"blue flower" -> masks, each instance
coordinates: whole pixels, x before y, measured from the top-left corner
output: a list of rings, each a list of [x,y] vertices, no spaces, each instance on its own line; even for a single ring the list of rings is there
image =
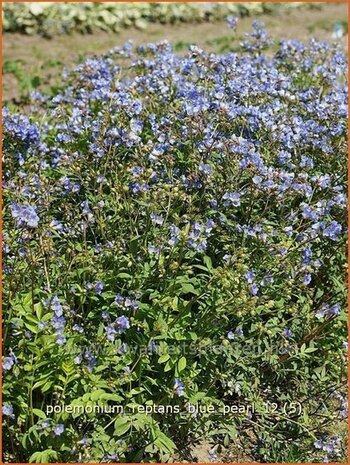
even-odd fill
[[[251,284],[253,283],[255,278],[255,274],[253,270],[248,270],[245,274],[245,278],[247,282],[247,283]]]
[[[340,305],[341,304],[337,303],[333,305],[332,305],[326,312],[328,316],[330,316],[339,315],[340,311]]]
[[[250,291],[253,296],[257,295],[259,291],[259,286],[256,284],[254,283],[250,285]]]
[[[27,148],[31,145],[37,145],[40,141],[40,136],[38,123],[31,124],[26,116],[20,115],[16,115],[10,114],[9,110],[6,107],[3,111],[3,115],[4,133],[8,133],[12,137],[21,141],[25,143]]]
[[[252,178],[253,183],[257,185],[260,185],[262,182],[262,178],[260,176],[256,175]]]
[[[312,251],[310,247],[306,247],[306,248],[302,250],[302,252],[303,264],[308,265],[311,263]]]
[[[236,336],[240,337],[244,334],[242,329],[239,325],[234,331],[235,332],[231,331],[227,334],[227,338],[231,340],[235,338]]]
[[[97,282],[95,285],[95,290],[96,294],[100,295],[102,292],[104,288],[104,284],[101,282]]]
[[[130,171],[133,176],[137,176],[143,173],[143,167],[139,166],[135,166],[131,168]]]
[[[119,294],[117,294],[114,301],[115,303],[115,304],[119,305],[123,305],[124,303],[124,298]]]
[[[124,305],[126,308],[130,307],[131,309],[135,310],[139,307],[138,306],[137,302],[132,299],[128,297],[126,297],[124,304]]]
[[[51,320],[51,323],[57,332],[62,332],[64,328],[66,319],[62,316],[59,316],[59,317],[55,315]]]
[[[3,363],[3,369],[5,370],[9,370],[13,367],[14,363],[12,358],[10,357],[5,357]]]
[[[50,224],[50,227],[59,232],[64,230],[64,228],[62,224],[58,221],[55,219],[53,219]]]
[[[157,351],[157,347],[158,347],[157,343],[155,341],[151,341],[148,347],[148,352],[153,353]]]
[[[148,253],[149,251],[150,255],[154,255],[155,257],[159,257],[160,253],[162,249],[162,246],[154,246],[153,244],[149,244],[148,247]]]
[[[73,330],[74,331],[75,331],[82,334],[83,332],[84,334],[84,328],[81,326],[77,324],[75,324],[75,326],[74,324],[72,328]]]
[[[13,366],[15,362],[13,358],[14,357],[5,357],[3,363],[3,369],[7,371],[10,370]]]
[[[332,240],[335,241],[341,233],[342,229],[342,227],[337,221],[333,220],[330,225],[323,230],[323,236],[328,237]]]
[[[318,449],[322,449],[323,445],[323,442],[321,440],[318,440],[314,441],[314,447]]]
[[[105,460],[117,460],[118,462],[119,458],[119,457],[117,453],[113,453],[115,454],[105,454],[103,458]]]
[[[174,390],[175,390],[177,395],[181,397],[182,396],[184,395],[185,391],[185,384],[180,379],[176,378],[175,377],[174,384]]]
[[[235,207],[239,206],[240,204],[240,199],[241,195],[239,193],[235,192],[227,192],[223,195],[222,199],[224,200],[224,205],[231,205]]]
[[[126,353],[128,349],[127,344],[124,342],[123,342],[118,350],[118,353],[121,354]]]
[[[152,213],[151,216],[152,223],[155,225],[162,225],[164,221],[164,218],[160,215],[155,214],[157,213]]]
[[[304,203],[302,205],[302,216],[307,219],[312,219],[310,220],[317,221],[319,217],[319,216],[310,206]]]
[[[213,171],[213,169],[209,164],[201,163],[199,165],[199,171],[203,172],[206,176],[208,176],[212,175]]]
[[[114,325],[115,324],[111,324],[106,327],[106,336],[109,341],[114,342],[115,338],[117,334],[117,331]]]
[[[34,228],[38,227],[39,217],[37,214],[36,207],[28,205],[21,206],[15,203],[11,204],[11,211],[13,218],[15,218],[18,226],[25,225]]]
[[[283,335],[287,338],[289,338],[293,337],[293,333],[292,332],[289,328],[287,328],[283,331]]]
[[[228,27],[233,30],[236,28],[238,21],[238,17],[231,16],[227,16],[226,19]]]
[[[55,436],[59,436],[64,432],[65,428],[63,424],[56,424],[56,425],[53,430]]]
[[[315,316],[318,319],[320,319],[324,317],[327,310],[328,307],[329,309],[329,306],[324,305],[316,311]]]
[[[51,301],[50,306],[51,308],[54,312],[56,317],[61,317],[63,314],[63,308],[61,304],[59,299],[58,299],[57,295],[53,295]]]
[[[103,175],[99,175],[96,177],[96,181],[98,184],[102,184],[106,182],[106,177]]]
[[[51,424],[51,420],[49,419],[45,420],[40,421],[40,428],[43,429],[47,429]]]
[[[235,334],[238,336],[242,336],[244,335],[243,330],[241,327],[237,327],[235,330]]]
[[[63,346],[66,342],[66,338],[63,334],[59,334],[56,339],[56,343],[61,346],[62,344]]]
[[[119,327],[119,328],[123,330],[131,328],[130,327],[130,323],[128,317],[124,316],[121,316],[116,319],[116,323]]]
[[[8,416],[14,418],[13,409],[12,405],[10,404],[4,404],[2,407],[2,413],[4,416]]]
[[[170,236],[169,245],[174,246],[178,243],[180,236],[180,232],[179,228],[175,227],[177,226],[173,224],[170,227]]]

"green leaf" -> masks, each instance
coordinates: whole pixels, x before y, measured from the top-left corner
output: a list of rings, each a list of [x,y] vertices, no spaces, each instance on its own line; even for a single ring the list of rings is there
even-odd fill
[[[170,356],[169,354],[165,354],[161,356],[160,356],[158,360],[159,361],[157,362],[161,364],[167,362],[169,360]]]
[[[34,305],[34,309],[38,319],[39,320],[41,319],[42,315],[43,308],[41,303],[38,303]]]
[[[164,372],[166,372],[170,371],[173,367],[174,366],[171,360],[169,360],[165,366],[164,368]]]
[[[193,285],[189,283],[185,283],[187,284],[182,284],[181,288],[181,292],[184,294],[192,293],[193,294],[198,295],[199,291],[196,289],[195,289]]]
[[[36,452],[32,454],[29,459],[29,463],[40,463],[40,459],[42,454],[41,452]]]
[[[171,452],[175,450],[176,446],[174,442],[167,436],[162,432],[157,430],[156,434],[156,438],[154,442],[157,447],[161,450],[167,452]]]
[[[32,333],[37,334],[39,332],[39,328],[38,327],[33,325],[26,322],[24,324],[26,328],[30,330]]]
[[[32,410],[33,414],[42,419],[46,419],[47,417],[45,413],[43,411],[39,409],[33,408]]]
[[[104,393],[106,392],[101,389],[100,389],[93,391],[90,396],[91,401],[95,401],[94,402],[100,399],[102,395],[106,394]]]
[[[116,277],[118,278],[125,279],[132,279],[132,276],[130,274],[123,272],[118,274],[117,275]]]
[[[131,425],[128,418],[122,417],[118,417],[114,424],[115,428],[113,433],[117,436],[121,436],[123,435],[130,429]]]
[[[203,259],[203,263],[204,262],[206,266],[209,271],[212,271],[213,267],[211,258],[210,257],[205,255]]]
[[[304,351],[304,353],[311,353],[316,351],[319,349],[310,347],[308,349],[307,347]]]
[[[62,362],[62,369],[66,375],[70,375],[70,374],[74,373],[75,369],[75,366],[73,362],[72,361]]]
[[[100,400],[109,400],[117,402],[119,402],[123,401],[123,397],[120,396],[120,395],[109,393],[105,393],[100,396]]]
[[[180,373],[186,368],[187,362],[185,357],[181,357],[179,361],[178,362],[177,368],[179,373]]]
[[[138,246],[139,236],[132,238],[130,242],[129,249],[130,247],[130,252],[135,256],[137,254],[138,250]]]
[[[55,461],[58,459],[57,452],[51,449],[46,449],[46,450],[39,452],[37,452],[33,453],[29,459],[29,463],[49,463]]]

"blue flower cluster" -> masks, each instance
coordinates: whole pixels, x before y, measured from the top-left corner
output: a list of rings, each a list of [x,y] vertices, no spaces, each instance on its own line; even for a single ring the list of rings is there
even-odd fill
[[[135,428],[124,422],[124,417],[83,415],[77,421],[56,413],[50,420],[41,410],[44,404],[77,403],[84,406],[116,400],[124,406],[184,403],[198,398],[214,404],[236,400],[245,405],[259,400],[261,404],[277,397],[306,405],[309,413],[290,423],[253,414],[233,419],[237,431],[254,430],[254,461],[268,461],[289,461],[295,443],[308,462],[325,451],[332,458],[339,458],[342,447],[329,431],[337,422],[326,415],[344,411],[344,364],[346,346],[345,283],[347,109],[346,58],[339,48],[312,40],[307,45],[290,39],[274,45],[261,23],[254,23],[252,33],[244,37],[240,50],[217,56],[192,45],[184,56],[175,53],[168,41],[134,48],[129,42],[102,57],[88,59],[66,75],[64,86],[56,96],[36,99],[23,115],[4,110],[4,235],[3,239],[5,323],[4,340],[4,432],[10,450],[14,439],[20,451],[12,461],[27,462],[31,454],[57,445],[59,462],[114,460],[129,462],[168,459],[170,451],[183,449],[183,438],[197,440],[194,431],[212,437],[225,444],[234,434],[218,417],[194,418],[192,432],[173,416],[133,417]],[[323,414],[312,418],[319,427],[315,447],[307,418],[321,409]],[[182,353],[181,343],[196,345],[196,351]],[[236,18],[229,17],[229,27],[236,28]],[[330,385],[336,387],[331,399],[328,394]]]

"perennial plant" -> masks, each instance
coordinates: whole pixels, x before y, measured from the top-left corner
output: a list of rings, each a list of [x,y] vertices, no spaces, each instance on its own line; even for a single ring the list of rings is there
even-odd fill
[[[274,44],[258,21],[237,51],[223,55],[209,54],[193,45],[184,56],[173,53],[170,43],[147,44],[135,50],[130,43],[103,56],[90,58],[65,75],[65,89],[53,98],[37,93],[27,114],[3,110],[4,279],[4,459],[17,462],[117,462],[191,460],[191,446],[206,437],[213,445],[209,458],[214,461],[241,443],[253,461],[344,461],[346,456],[346,295],[345,280],[347,111],[346,60],[341,49],[312,40],[306,45],[292,40]],[[213,406],[215,411],[189,413],[189,405]],[[242,413],[224,414],[226,405],[249,407]],[[178,414],[164,413],[161,406],[178,410]],[[64,411],[63,406],[79,407],[78,411]],[[112,405],[123,409],[113,414]],[[97,414],[96,406],[106,410]]]

